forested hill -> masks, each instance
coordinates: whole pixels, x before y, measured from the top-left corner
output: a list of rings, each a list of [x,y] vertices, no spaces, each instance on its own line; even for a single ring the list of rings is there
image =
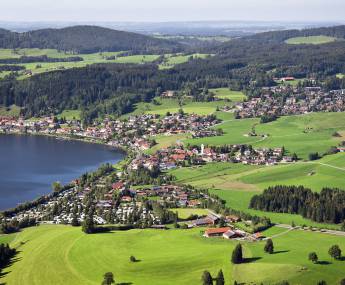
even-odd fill
[[[298,30],[290,30],[276,31],[260,33],[255,35],[242,38],[251,42],[255,41],[256,42],[258,41],[262,43],[264,42],[277,43],[282,43],[288,39],[296,37],[324,36],[333,37],[339,39],[345,39],[345,25],[339,26],[325,27],[308,29]]]
[[[95,26],[74,26],[60,29],[43,29],[22,33],[12,32],[4,29],[0,29],[0,48],[42,48],[40,49],[48,48],[66,51],[72,51],[80,53],[92,53],[102,51],[131,51],[135,53],[151,53],[172,52],[181,51],[182,45],[166,40],[159,39],[139,34],[114,30]]]

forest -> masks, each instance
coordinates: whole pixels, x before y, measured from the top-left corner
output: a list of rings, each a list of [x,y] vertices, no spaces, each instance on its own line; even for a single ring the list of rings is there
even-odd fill
[[[20,33],[8,31],[0,28],[0,48],[6,48],[10,49],[21,48],[25,48],[56,49],[62,51],[78,53],[93,53],[103,51],[129,51],[140,53],[150,53],[173,52],[181,50],[182,46],[163,39],[159,39],[139,34],[120,31],[94,26],[74,26],[61,29],[44,29]]]
[[[338,189],[334,189],[326,188],[322,189],[320,193],[313,192],[312,190],[301,186],[285,186],[277,185],[279,186],[270,187],[263,192],[262,194],[253,196],[250,202],[249,208],[264,211],[283,213],[297,214],[317,222],[338,224],[345,220],[345,191]]]
[[[130,64],[96,64],[80,68],[50,72],[33,76],[24,80],[17,80],[9,75],[0,81],[0,104],[7,106],[14,104],[23,108],[21,113],[28,117],[59,113],[65,109],[81,109],[85,123],[105,114],[121,115],[132,110],[134,104],[140,101],[148,101],[165,90],[183,90],[188,95],[199,101],[203,98],[201,94],[203,89],[223,87],[228,87],[234,90],[242,90],[248,95],[253,94],[260,95],[260,88],[266,86],[273,86],[277,84],[273,79],[274,77],[291,76],[298,78],[314,78],[319,81],[325,82],[325,88],[331,89],[345,86],[344,79],[336,78],[336,74],[345,72],[345,41],[338,41],[331,43],[319,45],[291,45],[271,40],[263,41],[261,37],[268,37],[268,35],[258,35],[235,39],[209,51],[216,55],[203,59],[194,59],[167,70],[160,70],[156,63],[136,65]],[[330,34],[335,33],[340,37],[345,31],[345,26],[325,28],[321,32]],[[86,41],[78,51],[95,51]],[[282,40],[286,31],[269,33],[272,39],[281,35]],[[116,48],[109,47],[106,40],[104,49],[115,50]],[[307,32],[318,34],[320,30],[316,29]],[[65,30],[72,31],[82,27],[73,27]],[[56,47],[47,43],[44,47]],[[23,46],[19,41],[15,47]],[[109,33],[117,32],[109,29]],[[5,36],[2,41],[7,41]]]

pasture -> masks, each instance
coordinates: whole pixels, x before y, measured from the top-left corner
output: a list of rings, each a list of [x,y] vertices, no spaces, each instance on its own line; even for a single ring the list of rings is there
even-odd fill
[[[179,111],[180,107],[177,99],[171,98],[156,98],[154,102],[148,103],[142,102],[135,105],[135,110],[121,117],[125,118],[132,115],[147,114],[156,114],[160,115],[165,116],[167,112],[173,113],[177,113]],[[185,113],[193,113],[201,115],[208,115],[216,112],[217,106],[219,107],[225,104],[225,101],[205,102],[195,102],[190,99],[184,99],[183,102],[182,108]]]
[[[227,99],[236,102],[240,102],[247,98],[246,97],[244,93],[241,91],[237,91],[231,90],[227,88],[215,88],[213,89],[209,89],[209,93],[210,92],[214,94],[216,98],[223,99]]]
[[[314,285],[320,279],[326,280],[330,284],[336,284],[344,276],[343,267],[345,261],[336,261],[331,259],[327,253],[329,247],[336,243],[345,251],[344,238],[317,233],[300,231],[287,231],[283,229],[274,228],[262,233],[266,236],[272,236],[275,247],[276,253],[271,255],[265,254],[263,250],[264,242],[252,243],[243,243],[245,257],[247,262],[239,265],[231,265],[230,260],[231,253],[237,242],[217,238],[207,239],[201,236],[201,228],[189,230],[133,230],[91,235],[83,234],[81,229],[68,226],[41,226],[26,229],[10,238],[11,246],[18,247],[19,253],[15,258],[13,263],[2,271],[1,283],[15,285],[23,284],[30,285],[52,284],[75,285],[81,284],[90,285],[101,284],[104,272],[112,271],[118,284],[199,284],[203,270],[209,270],[215,278],[219,269],[223,269],[226,284],[232,284],[234,280],[248,284],[253,281],[267,285],[287,279],[291,284],[299,284]],[[313,265],[307,258],[310,251],[316,251],[322,263]],[[131,255],[135,256],[138,261],[133,263],[128,260]],[[1,236],[0,241],[8,240],[8,237]]]
[[[218,125],[217,128],[222,128],[225,133],[223,136],[187,140],[188,143],[195,144],[223,145],[224,144],[251,144],[255,147],[269,147],[271,148],[284,146],[287,151],[291,154],[295,152],[302,159],[307,159],[310,152],[318,152],[322,154],[328,151],[330,147],[338,145],[342,138],[332,136],[336,132],[341,132],[345,130],[345,113],[311,113],[304,115],[282,117],[273,122],[262,124],[259,123],[259,119],[254,118],[238,120],[232,119],[225,120],[222,124]],[[257,136],[248,136],[254,127]]]
[[[280,165],[267,167],[265,166],[254,166],[238,164],[224,163],[213,163],[202,166],[176,169],[168,172],[177,178],[177,182],[188,184],[201,188],[206,188],[226,201],[228,206],[234,209],[243,211],[254,215],[271,217],[272,222],[290,224],[294,221],[298,226],[303,224],[320,227],[335,228],[339,229],[338,225],[327,225],[315,223],[300,216],[296,215],[264,212],[248,209],[248,207],[251,197],[262,192],[265,188],[279,184],[282,185],[302,185],[315,191],[319,191],[325,187],[330,187],[344,189],[345,175],[345,153],[340,153],[336,155],[327,156],[320,160],[311,162],[300,162],[293,164]]]
[[[168,69],[173,67],[178,64],[181,64],[187,62],[192,59],[203,59],[208,57],[212,55],[208,54],[195,53],[195,54],[186,55],[184,54],[173,54],[165,55],[164,57],[164,61],[159,66],[160,69]]]
[[[338,40],[337,38],[328,36],[321,35],[319,36],[313,36],[301,37],[297,37],[291,38],[286,40],[285,43],[289,44],[293,44],[297,45],[302,44],[312,44],[316,45],[320,44],[324,44],[336,41]]]

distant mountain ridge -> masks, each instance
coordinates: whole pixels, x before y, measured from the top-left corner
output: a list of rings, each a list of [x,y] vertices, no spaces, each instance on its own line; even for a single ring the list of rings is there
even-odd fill
[[[49,48],[66,51],[72,51],[80,53],[92,53],[102,51],[131,51],[135,53],[151,53],[176,52],[182,50],[182,45],[166,40],[129,32],[120,31],[94,26],[74,26],[60,29],[44,29],[21,33],[13,32],[4,29],[0,29],[0,48]]]

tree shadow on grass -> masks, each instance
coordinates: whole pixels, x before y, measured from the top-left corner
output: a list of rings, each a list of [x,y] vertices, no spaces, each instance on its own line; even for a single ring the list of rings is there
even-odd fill
[[[20,252],[21,251],[16,251],[16,252],[12,258],[2,267],[1,266],[0,279],[1,279],[7,275],[7,274],[11,273],[11,271],[3,272],[3,270],[9,267],[16,262],[21,260],[21,258],[16,257]],[[0,285],[4,285],[7,283],[0,283]]]
[[[253,257],[249,258],[244,258],[243,263],[250,263],[255,262],[263,258],[261,257]]]
[[[124,282],[120,283],[115,284],[117,285],[130,285],[134,283],[131,282]],[[1,285],[1,284],[0,283],[0,285]]]
[[[291,250],[281,250],[279,251],[275,251],[271,254],[275,254],[286,253],[290,251]]]
[[[328,265],[332,264],[332,262],[326,261],[319,261],[315,264],[324,265]]]

